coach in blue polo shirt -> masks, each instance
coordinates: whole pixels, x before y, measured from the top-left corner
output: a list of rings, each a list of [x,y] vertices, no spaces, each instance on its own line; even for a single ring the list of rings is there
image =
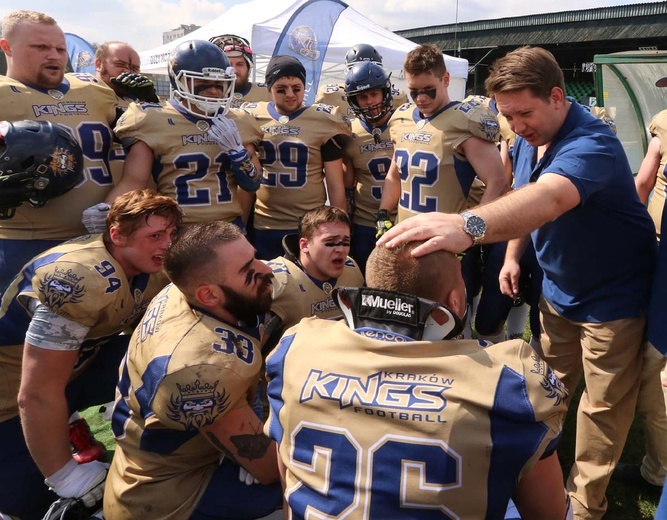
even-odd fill
[[[542,355],[572,392],[583,374],[587,384],[578,409],[575,463],[567,483],[576,519],[600,519],[606,510],[605,488],[620,456],[634,415],[641,373],[642,347],[651,279],[655,264],[656,246],[654,225],[634,188],[632,173],[621,144],[609,127],[566,96],[563,75],[553,55],[541,48],[523,47],[507,54],[493,65],[485,87],[518,136],[514,151],[515,191],[495,201],[461,214],[424,214],[402,222],[384,235],[380,242],[390,247],[404,241],[431,238],[412,253],[418,256],[440,248],[459,253],[474,244],[510,240],[500,277],[501,290],[512,297],[519,292],[519,259],[531,236],[544,276],[541,308],[543,329]]]

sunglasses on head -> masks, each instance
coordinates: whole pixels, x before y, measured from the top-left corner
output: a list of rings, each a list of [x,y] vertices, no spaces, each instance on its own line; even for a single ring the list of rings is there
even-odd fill
[[[432,88],[430,89],[419,89],[421,90],[413,89],[409,89],[409,93],[412,99],[415,100],[419,95],[423,94],[427,96],[431,99],[434,99],[436,96],[436,88]]]
[[[234,51],[243,53],[248,54],[253,54],[252,50],[249,46],[236,44],[228,44],[223,47],[223,52],[232,52]]]

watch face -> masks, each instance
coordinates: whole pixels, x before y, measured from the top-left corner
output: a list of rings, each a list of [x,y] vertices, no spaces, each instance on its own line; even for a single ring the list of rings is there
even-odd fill
[[[476,236],[480,236],[486,233],[486,224],[483,219],[477,216],[473,215],[468,220],[466,226],[469,232]]]

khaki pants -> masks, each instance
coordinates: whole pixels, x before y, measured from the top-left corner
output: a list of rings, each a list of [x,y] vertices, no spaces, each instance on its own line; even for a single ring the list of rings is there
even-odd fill
[[[611,474],[619,459],[634,417],[640,383],[645,325],[645,318],[626,319],[600,323],[573,322],[565,318],[542,298],[540,305],[543,332],[542,343],[544,358],[572,394],[583,374],[586,385],[577,412],[575,459],[566,486],[571,496],[575,519],[601,519],[607,507],[605,493]]]
[[[661,374],[667,376],[665,366],[667,359],[647,341],[644,348],[643,366],[641,384],[637,404],[637,414],[642,417],[646,444],[646,454],[643,459],[640,471],[645,480],[656,485],[664,485],[667,472],[667,389],[661,385]]]

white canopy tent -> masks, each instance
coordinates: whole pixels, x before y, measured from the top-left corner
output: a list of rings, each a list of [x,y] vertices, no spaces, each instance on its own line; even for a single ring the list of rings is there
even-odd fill
[[[308,0],[252,0],[234,6],[213,21],[197,30],[167,44],[140,53],[142,72],[152,74],[167,74],[168,57],[172,49],[182,42],[194,39],[206,40],[221,34],[236,34],[250,40],[255,56],[255,69],[253,73],[256,81],[262,81],[267,64],[285,27],[293,16]],[[368,19],[347,5],[337,18],[327,46],[319,50],[325,54],[320,83],[343,81],[345,75],[344,58],[347,51],[357,43],[366,43],[375,47],[382,56],[384,68],[392,72],[392,80],[398,87],[405,88],[402,67],[406,53],[418,45],[399,36]],[[464,99],[468,70],[468,60],[445,55],[445,61],[451,77],[449,92],[452,99]]]
[[[366,43],[375,47],[383,58],[383,67],[392,73],[392,82],[405,89],[402,67],[407,53],[418,45],[413,42],[401,37],[370,20],[348,5],[337,18],[328,45],[320,51],[326,51],[320,84],[343,80],[345,76],[344,60],[346,52],[355,44]],[[299,0],[282,13],[267,21],[254,24],[252,30],[252,50],[261,56],[271,56],[284,29],[294,14],[309,0]],[[450,88],[451,99],[463,99],[465,95],[465,87],[468,74],[468,60],[445,55],[445,61],[451,77]],[[262,69],[261,58],[257,68]]]

